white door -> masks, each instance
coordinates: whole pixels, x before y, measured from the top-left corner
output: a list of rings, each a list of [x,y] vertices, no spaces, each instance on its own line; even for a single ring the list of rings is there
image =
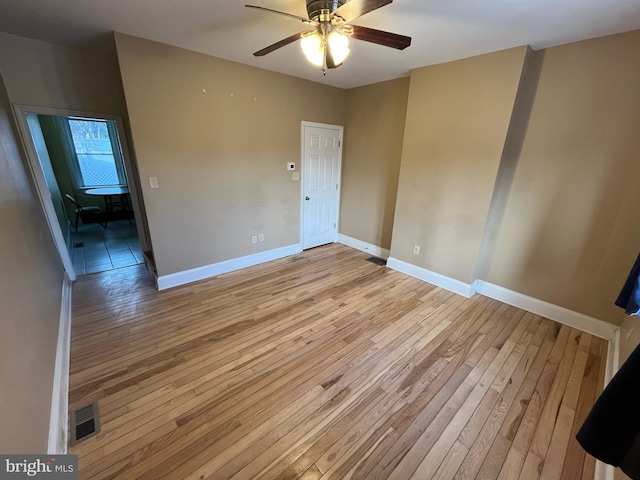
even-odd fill
[[[302,127],[303,149],[302,178],[302,248],[306,249],[334,242],[337,238],[338,215],[339,209],[341,161],[341,148],[343,127],[303,122]]]

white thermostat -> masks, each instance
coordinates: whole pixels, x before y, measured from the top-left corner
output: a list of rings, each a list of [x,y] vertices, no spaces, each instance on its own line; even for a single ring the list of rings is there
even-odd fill
[[[287,170],[289,171],[293,171],[297,168],[296,167],[294,162],[288,162],[287,165]]]

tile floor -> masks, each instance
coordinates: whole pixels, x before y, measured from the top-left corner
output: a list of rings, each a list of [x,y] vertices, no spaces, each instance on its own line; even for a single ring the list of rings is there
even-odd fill
[[[105,271],[137,264],[144,263],[143,256],[134,221],[131,226],[127,220],[109,221],[105,229],[99,224],[85,224],[79,225],[78,232],[72,231],[72,260],[76,274],[80,275]]]

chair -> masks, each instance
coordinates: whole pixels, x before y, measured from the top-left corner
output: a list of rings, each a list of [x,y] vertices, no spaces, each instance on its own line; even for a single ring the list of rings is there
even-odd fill
[[[65,195],[70,202],[75,206],[75,231],[78,232],[78,223],[80,218],[84,223],[89,223],[99,221],[101,216],[101,211],[100,207],[96,206],[83,206],[76,201],[74,197],[67,193]]]

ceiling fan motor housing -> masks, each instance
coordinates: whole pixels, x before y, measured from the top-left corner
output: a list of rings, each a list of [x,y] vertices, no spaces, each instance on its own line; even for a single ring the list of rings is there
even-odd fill
[[[307,10],[310,20],[317,20],[323,14],[331,13],[344,4],[348,0],[307,0]]]

